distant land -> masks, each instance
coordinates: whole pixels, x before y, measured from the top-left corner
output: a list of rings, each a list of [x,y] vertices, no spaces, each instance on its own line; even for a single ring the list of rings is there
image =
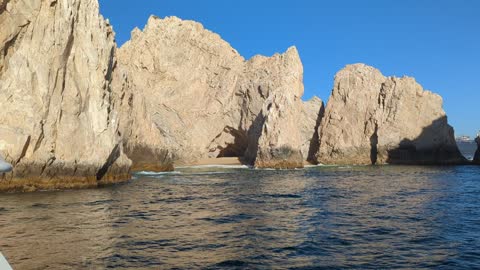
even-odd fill
[[[473,143],[475,142],[475,138],[480,136],[480,132],[478,133],[477,134],[477,135],[472,137],[467,135],[461,135],[456,137],[455,140],[458,142],[462,142]]]

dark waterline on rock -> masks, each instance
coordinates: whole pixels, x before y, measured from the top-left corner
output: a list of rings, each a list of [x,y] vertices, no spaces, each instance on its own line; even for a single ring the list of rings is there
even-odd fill
[[[472,166],[439,167],[374,166],[370,167],[320,167],[288,171],[255,170],[235,168],[182,169],[178,172],[161,174],[137,174],[132,182],[100,189],[26,194],[4,194],[0,196],[0,250],[16,269],[154,268],[159,269],[346,269],[422,268],[437,269],[480,268],[480,167]]]

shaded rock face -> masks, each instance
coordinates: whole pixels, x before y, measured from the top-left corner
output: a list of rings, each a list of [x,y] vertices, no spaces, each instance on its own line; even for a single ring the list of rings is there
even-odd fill
[[[246,61],[226,42],[217,35],[203,28],[201,24],[172,17],[162,19],[151,17],[143,31],[136,29],[132,32],[132,40],[126,43],[118,52],[119,70],[123,70],[128,82],[114,87],[117,97],[115,102],[121,106],[121,130],[125,138],[125,148],[129,156],[138,167],[148,167],[148,162],[153,160],[167,167],[171,166],[172,161],[178,164],[192,163],[200,159],[222,157],[246,157],[247,162],[254,164],[257,155],[258,143],[266,115],[260,115],[267,99],[277,93],[289,96],[290,103],[284,105],[302,106],[300,98],[303,93],[303,68],[297,50],[291,47],[284,55],[277,54],[272,57],[257,56]],[[144,151],[156,153],[145,160]],[[295,142],[296,151],[302,145]]]
[[[96,186],[103,183],[128,179],[130,161],[123,153],[118,132],[118,120],[113,106],[111,88],[112,73],[115,63],[115,50],[114,35],[110,26],[99,14],[98,4],[97,0],[70,1],[62,0],[40,1],[11,0],[0,2],[0,100],[2,111],[0,115],[0,154],[15,167],[13,172],[0,177],[0,189],[22,189],[75,187]]]
[[[480,137],[477,137],[476,136],[475,141],[477,145],[477,149],[474,156],[473,162],[476,164],[480,164]]]
[[[377,69],[361,64],[347,66],[336,75],[334,87],[331,97],[327,105],[324,118],[320,128],[320,147],[317,157],[318,162],[325,164],[456,164],[465,162],[458,149],[454,139],[453,129],[448,125],[446,115],[442,108],[442,101],[441,97],[423,89],[413,78],[405,77],[401,78],[385,77]]]

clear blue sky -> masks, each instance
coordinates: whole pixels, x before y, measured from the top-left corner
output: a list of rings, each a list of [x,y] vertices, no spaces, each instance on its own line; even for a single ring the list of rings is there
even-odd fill
[[[363,0],[298,1],[278,0],[245,0],[239,1],[217,0],[137,0],[133,1],[119,0],[100,0],[101,12],[113,25],[120,45],[129,39],[131,30],[135,27],[142,29],[151,14],[163,17],[172,15],[201,22],[205,27],[219,34],[247,59],[256,54],[272,55],[276,52],[282,52],[292,45],[297,46],[304,64],[305,100],[316,94],[326,102],[330,94],[335,73],[347,64],[362,62],[380,69],[385,75],[412,76],[426,88],[441,95],[444,99],[444,107],[449,117],[450,124],[454,126],[457,135],[463,134],[474,135],[480,128],[480,0]]]

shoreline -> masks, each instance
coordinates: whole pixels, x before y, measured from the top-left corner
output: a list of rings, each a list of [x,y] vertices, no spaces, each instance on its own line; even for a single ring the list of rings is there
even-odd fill
[[[248,165],[242,158],[238,157],[224,157],[220,158],[210,158],[202,159],[192,163],[182,164],[177,167],[205,166],[214,165],[220,165],[218,166],[225,165],[239,165],[237,166],[245,165],[249,166]]]
[[[0,174],[0,193],[27,193],[41,191],[72,190],[95,188],[121,183],[127,182],[132,179],[132,175],[129,173],[125,174],[108,174],[102,180],[97,180],[95,176],[77,176],[75,177],[69,176],[50,178],[38,176],[36,177],[12,178],[2,178],[2,174]]]
[[[179,164],[173,167],[176,167],[174,168],[183,167],[206,166],[243,166],[241,165],[252,167],[252,165],[245,162],[243,158],[241,157],[222,157],[220,158],[210,158],[202,159],[192,163]],[[317,164],[314,164],[304,160],[303,165],[304,167],[317,166]]]

